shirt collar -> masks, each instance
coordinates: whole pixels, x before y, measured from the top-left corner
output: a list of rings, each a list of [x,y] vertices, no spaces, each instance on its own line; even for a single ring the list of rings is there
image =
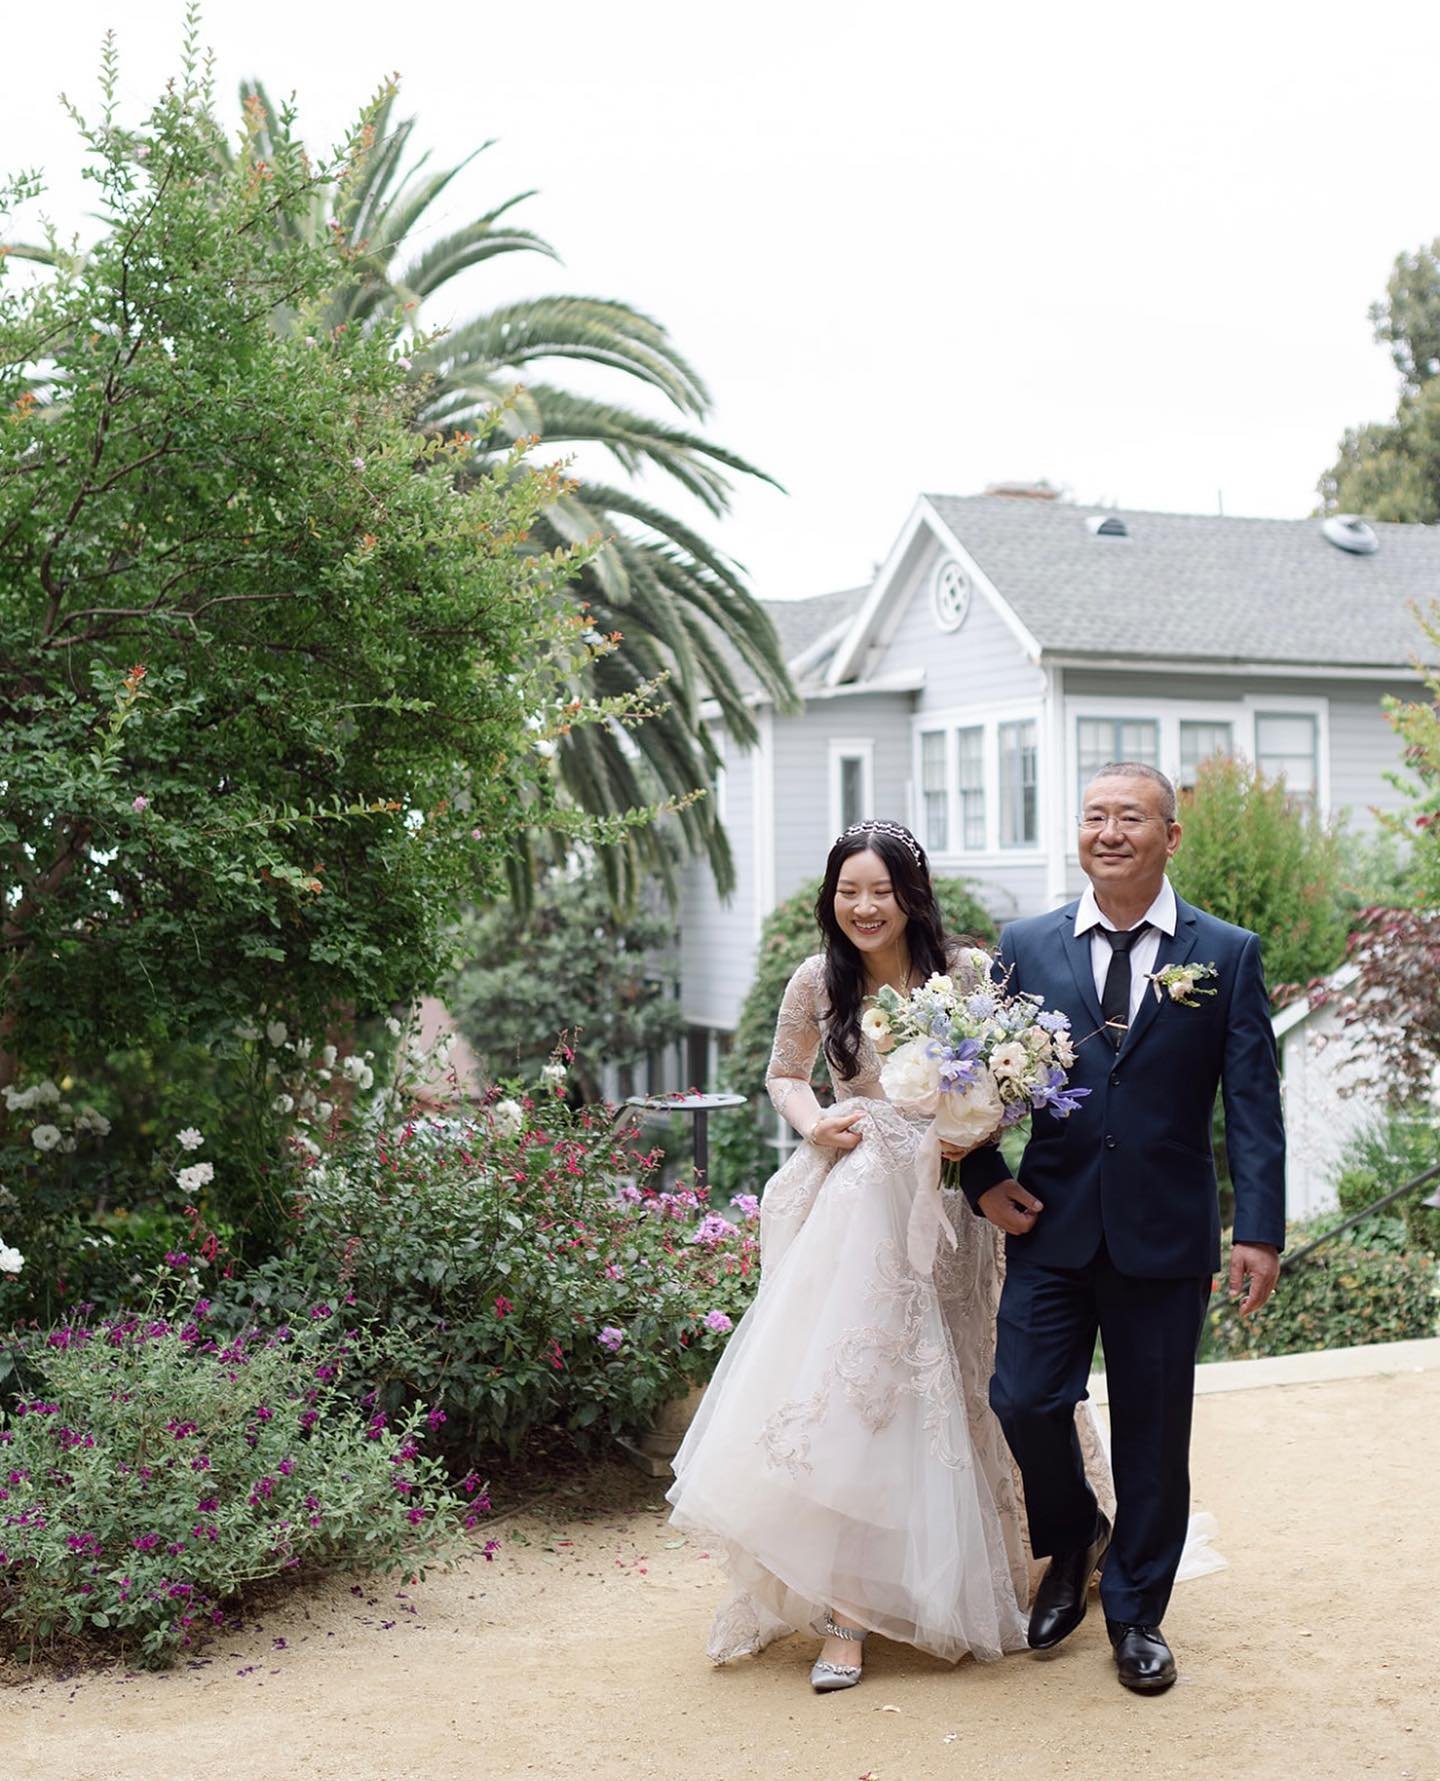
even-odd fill
[[[1166,876],[1156,897],[1142,919],[1165,934],[1173,936],[1176,930],[1178,914],[1175,891]],[[1078,936],[1098,926],[1114,931],[1115,925],[1101,911],[1096,900],[1093,886],[1087,882],[1077,909],[1073,932]]]

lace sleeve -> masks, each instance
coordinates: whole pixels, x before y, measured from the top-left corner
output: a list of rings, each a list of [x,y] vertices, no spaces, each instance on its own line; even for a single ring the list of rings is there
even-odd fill
[[[773,1104],[782,1115],[787,1117],[787,1103],[799,1088],[810,1092],[811,1073],[821,1042],[819,1007],[821,959],[812,956],[797,969],[787,986],[778,1017],[772,1051],[766,1072],[766,1086]]]

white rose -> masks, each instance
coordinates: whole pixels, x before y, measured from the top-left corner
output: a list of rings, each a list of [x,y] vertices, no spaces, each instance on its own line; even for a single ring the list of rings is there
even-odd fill
[[[362,1092],[367,1092],[372,1088],[374,1081],[374,1073],[369,1065],[363,1065],[360,1073],[356,1079],[356,1087]]]
[[[940,1096],[939,1058],[929,1055],[930,1041],[915,1039],[900,1046],[887,1057],[881,1071],[881,1083],[888,1099],[905,1110],[929,1117],[935,1114]]]
[[[49,1124],[40,1124],[33,1129],[31,1135],[32,1143],[36,1149],[45,1152],[53,1150],[60,1144],[62,1135],[56,1126]]]
[[[1023,1034],[1023,1041],[1032,1053],[1042,1057],[1047,1056],[1051,1049],[1050,1035],[1039,1027],[1031,1027]]]
[[[272,1104],[272,1110],[281,1115],[288,1115],[294,1110],[295,1104],[293,1097],[286,1093],[281,1093],[274,1097]]]
[[[1076,1058],[1075,1048],[1068,1034],[1062,1032],[1054,1035],[1052,1042],[1055,1060],[1062,1068],[1067,1070],[1074,1065]]]
[[[990,1069],[997,1079],[1009,1078],[1015,1080],[1022,1078],[1029,1067],[1030,1059],[1025,1046],[1017,1041],[1012,1040],[997,1047],[990,1058]]]
[[[1190,971],[1179,971],[1168,980],[1168,988],[1171,998],[1178,1001],[1192,994],[1198,981],[1196,974]]]
[[[963,956],[982,981],[988,981],[992,975],[993,961],[990,954],[979,948],[970,948],[965,951]]]
[[[333,1070],[337,1059],[337,1047],[328,1043],[322,1050],[320,1054],[321,1065],[327,1070]]]
[[[334,1104],[323,1100],[318,1102],[315,1109],[316,1115],[321,1121],[328,1121],[334,1113]]]
[[[278,1048],[284,1045],[288,1037],[288,1028],[283,1021],[275,1020],[267,1023],[265,1030],[266,1038],[272,1046]]]
[[[365,1071],[366,1067],[364,1059],[357,1054],[351,1054],[344,1059],[341,1068],[342,1076],[353,1082],[358,1082]]]
[[[964,1148],[971,1148],[990,1139],[1000,1127],[1004,1108],[994,1077],[984,1066],[980,1066],[973,1081],[962,1091],[957,1089],[940,1095],[936,1123],[937,1134],[943,1142]]]
[[[181,1130],[176,1136],[176,1142],[186,1151],[193,1151],[201,1147],[204,1142],[203,1134],[197,1128],[189,1127]]]
[[[502,1135],[511,1136],[518,1134],[524,1124],[524,1112],[519,1103],[512,1099],[502,1099],[495,1104],[492,1110],[492,1118],[495,1125]]]
[[[926,983],[925,988],[927,992],[946,997],[953,996],[954,988],[951,976],[935,973],[930,976]]]
[[[49,1079],[44,1079],[34,1088],[35,1104],[58,1106],[61,1101],[61,1091],[54,1082]]]
[[[0,1273],[7,1274],[18,1274],[23,1267],[25,1258],[20,1251],[0,1241]]]

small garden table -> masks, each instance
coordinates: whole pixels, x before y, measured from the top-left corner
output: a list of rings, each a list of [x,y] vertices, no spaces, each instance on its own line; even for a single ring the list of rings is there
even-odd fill
[[[629,1107],[651,1113],[679,1112],[691,1114],[694,1119],[694,1162],[697,1182],[708,1175],[708,1117],[711,1112],[734,1108],[745,1105],[746,1097],[735,1093],[680,1092],[676,1093],[628,1097],[625,1104]]]

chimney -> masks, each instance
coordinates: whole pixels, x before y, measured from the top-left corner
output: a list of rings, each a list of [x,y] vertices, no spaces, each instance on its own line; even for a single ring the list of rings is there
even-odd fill
[[[1037,482],[1028,482],[1015,480],[995,482],[986,486],[982,493],[987,496],[1050,502],[1060,499],[1061,491],[1043,479]]]

